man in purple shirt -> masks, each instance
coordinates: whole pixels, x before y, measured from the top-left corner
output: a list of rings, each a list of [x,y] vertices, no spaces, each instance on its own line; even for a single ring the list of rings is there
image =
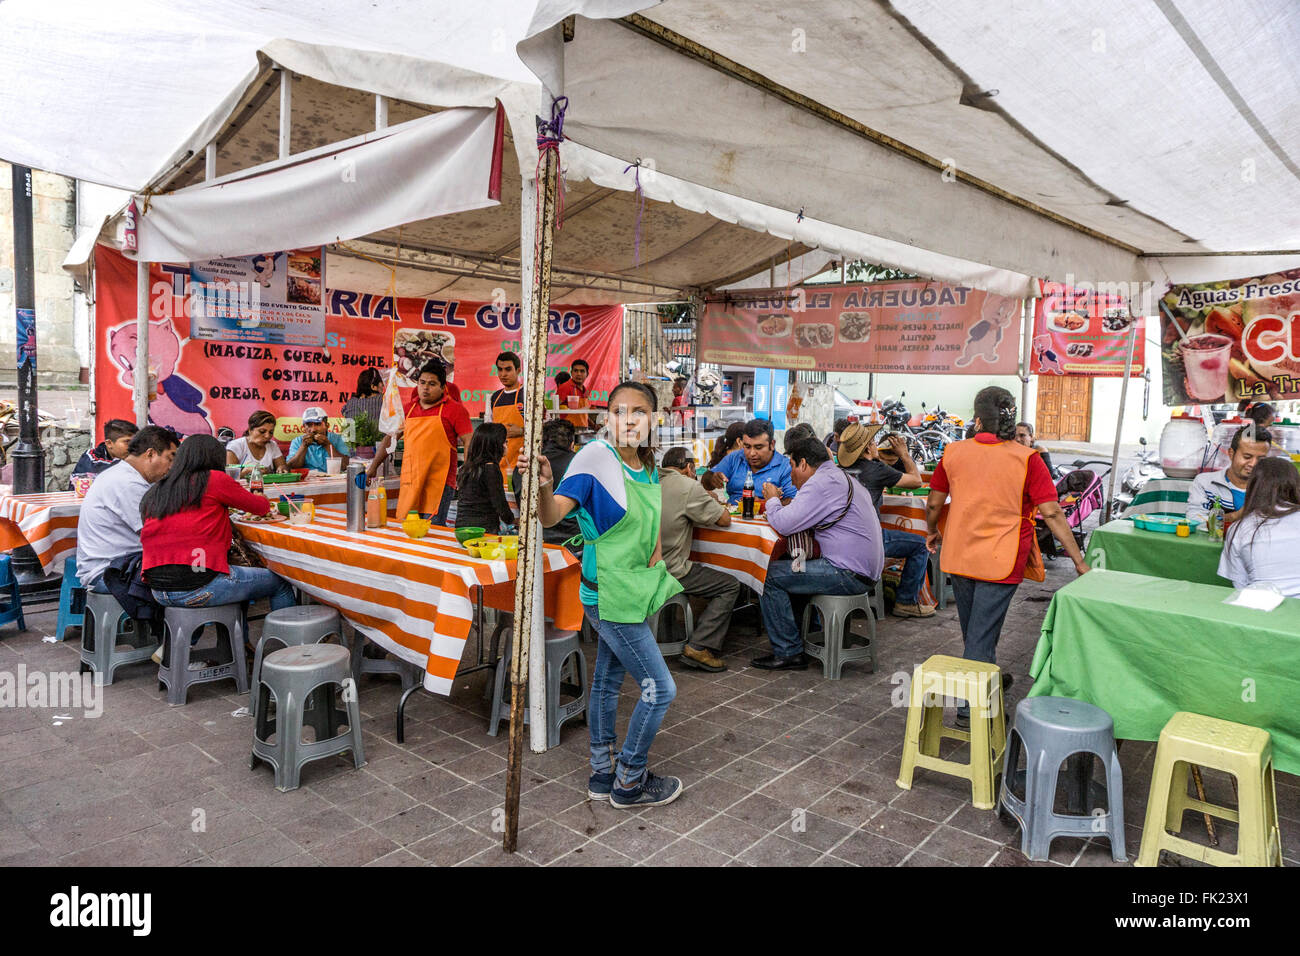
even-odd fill
[[[798,441],[787,450],[793,482],[800,493],[787,504],[782,504],[782,490],[770,482],[763,485],[767,518],[773,529],[786,536],[810,529],[821,551],[821,558],[807,560],[803,571],[792,570],[793,561],[779,560],[770,562],[759,605],[774,653],[751,661],[760,669],[804,669],[809,665],[790,595],[795,594],[861,595],[871,590],[880,578],[884,560],[881,528],[869,494],[863,486],[833,463],[824,444],[815,438]]]

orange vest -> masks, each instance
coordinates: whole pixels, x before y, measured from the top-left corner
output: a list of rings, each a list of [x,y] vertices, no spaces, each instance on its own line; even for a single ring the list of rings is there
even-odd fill
[[[940,566],[944,572],[978,580],[997,582],[1011,576],[1017,562],[1024,519],[1023,499],[1029,459],[1036,451],[1012,441],[989,444],[969,439],[949,444],[944,451],[943,462],[951,499],[947,511],[940,524],[943,537]],[[1045,576],[1036,537],[1032,537],[1025,576],[1040,582]]]

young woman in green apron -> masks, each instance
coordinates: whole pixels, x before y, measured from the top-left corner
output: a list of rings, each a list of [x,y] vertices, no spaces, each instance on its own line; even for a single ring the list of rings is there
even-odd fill
[[[679,778],[657,776],[648,770],[648,751],[677,689],[646,620],[681,588],[661,558],[659,536],[661,501],[650,438],[657,406],[656,394],[642,383],[623,382],[610,393],[608,418],[603,436],[587,445],[573,458],[559,487],[552,494],[550,461],[540,455],[539,517],[545,526],[551,527],[575,510],[584,539],[581,597],[587,619],[599,637],[592,683],[589,716],[592,774],[589,781],[590,799],[609,800],[614,807],[657,806],[673,802],[684,790]],[[630,674],[641,689],[621,752],[616,752],[615,724],[623,675]],[[526,473],[526,457],[519,466]]]

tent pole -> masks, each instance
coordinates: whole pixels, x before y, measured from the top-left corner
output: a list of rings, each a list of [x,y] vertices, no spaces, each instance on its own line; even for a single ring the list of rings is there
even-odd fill
[[[1027,408],[1028,398],[1028,389],[1031,369],[1032,355],[1032,342],[1034,326],[1034,314],[1036,310],[1036,299],[1032,297],[1022,301],[1022,355],[1021,380],[1022,384],[1019,410],[1022,420],[1031,421]]]
[[[34,237],[33,226],[33,171],[28,167],[15,164],[11,166],[14,255],[13,287],[16,322],[16,346],[18,389],[19,439],[11,454],[13,465],[13,491],[17,494],[35,494],[45,492],[45,457],[41,447],[38,420]]]
[[[215,139],[207,144],[205,151],[205,180],[210,181],[216,178],[217,145]]]
[[[143,429],[148,423],[150,362],[149,355],[149,262],[137,258],[137,344],[133,375],[133,390],[135,415],[137,426]]]
[[[1138,328],[1142,321],[1137,317],[1133,317],[1128,352],[1122,384],[1116,430],[1113,447],[1108,493],[1104,516],[1105,523],[1110,520],[1114,497],[1120,445],[1128,387],[1131,374]]]
[[[376,95],[375,100],[375,131],[381,131],[386,130],[389,124],[388,115],[389,101],[385,96]]]
[[[292,118],[292,107],[291,76],[289,70],[281,68],[280,73],[279,145],[278,155],[280,159],[287,159],[290,154]]]
[[[538,573],[541,569],[541,528],[538,518],[538,461],[546,377],[550,283],[556,213],[558,157],[556,148],[542,150],[542,179],[537,183],[538,199],[532,216],[525,201],[524,246],[535,250],[529,307],[524,326],[525,404],[524,446],[529,452],[529,468],[522,486],[519,520],[521,536],[517,573],[511,680],[512,687],[503,850],[513,852],[517,849],[519,801],[523,751],[524,712],[534,633],[543,630],[542,592]],[[532,720],[534,736],[540,731],[545,742],[546,720]],[[545,706],[541,693],[533,698]]]

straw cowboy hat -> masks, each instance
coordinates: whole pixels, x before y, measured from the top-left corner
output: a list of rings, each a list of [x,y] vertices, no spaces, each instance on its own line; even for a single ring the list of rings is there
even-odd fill
[[[838,464],[842,467],[850,467],[857,462],[879,430],[879,426],[865,427],[860,424],[854,423],[847,426],[841,434],[839,444],[837,448]]]

